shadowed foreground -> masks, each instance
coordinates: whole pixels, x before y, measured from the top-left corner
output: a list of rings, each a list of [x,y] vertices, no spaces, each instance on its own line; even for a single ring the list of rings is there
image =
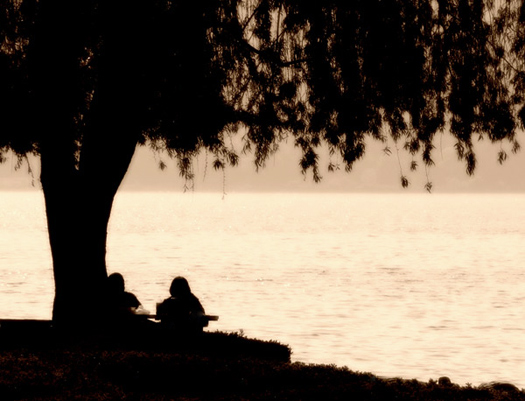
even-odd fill
[[[208,400],[337,400],[525,400],[525,393],[509,384],[494,384],[480,387],[458,386],[445,379],[437,381],[421,382],[415,380],[387,379],[334,366],[290,363],[290,348],[279,343],[249,339],[241,335],[216,332],[205,333],[199,340],[182,340],[176,345],[162,337],[152,341],[148,333],[140,333],[117,341],[113,335],[81,336],[63,335],[45,336],[46,329],[40,327],[32,331],[31,335],[16,335],[16,329],[0,329],[0,399],[18,400],[27,399],[49,400],[96,399],[136,399],[159,400],[177,399]]]

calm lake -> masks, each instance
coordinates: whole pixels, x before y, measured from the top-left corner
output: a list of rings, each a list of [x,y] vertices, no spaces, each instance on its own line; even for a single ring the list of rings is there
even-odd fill
[[[156,192],[120,192],[116,198],[108,236],[108,271],[123,273],[128,291],[135,293],[146,309],[154,311],[156,303],[167,297],[172,277],[183,274],[209,314],[218,314],[221,320],[210,323],[208,330],[242,331],[248,336],[290,344],[295,362],[334,364],[389,377],[414,378],[425,381],[447,375],[457,384],[505,381],[525,388],[525,195],[521,194],[240,194],[192,193]],[[50,318],[54,287],[41,192],[0,192],[0,316],[4,318]]]

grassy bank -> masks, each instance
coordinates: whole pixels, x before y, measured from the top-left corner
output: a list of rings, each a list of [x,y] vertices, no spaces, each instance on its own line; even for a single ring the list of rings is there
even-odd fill
[[[101,400],[168,400],[172,399],[195,400],[458,400],[525,400],[525,393],[510,385],[494,385],[476,388],[455,385],[446,380],[423,382],[414,380],[382,379],[369,373],[361,373],[333,366],[289,363],[290,349],[276,342],[267,342],[245,338],[239,334],[207,333],[199,341],[182,341],[177,344],[148,339],[143,343],[136,337],[117,344],[111,337],[99,337],[95,339],[60,339],[55,341],[3,339],[0,348],[0,400],[71,400],[78,399]]]

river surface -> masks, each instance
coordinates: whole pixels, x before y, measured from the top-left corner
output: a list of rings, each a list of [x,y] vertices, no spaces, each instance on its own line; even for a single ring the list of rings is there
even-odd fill
[[[208,330],[221,330],[288,344],[293,349],[292,360],[312,363],[333,364],[388,377],[415,378],[424,381],[446,375],[458,384],[506,381],[525,388],[525,194],[258,194],[236,193],[224,196],[214,193],[122,192],[117,195],[108,233],[108,271],[123,273],[128,291],[134,292],[147,310],[155,311],[155,304],[166,297],[172,277],[184,275],[209,314],[221,315],[219,321],[210,323]],[[0,316],[4,318],[50,318],[54,287],[42,196],[40,192],[0,192]]]

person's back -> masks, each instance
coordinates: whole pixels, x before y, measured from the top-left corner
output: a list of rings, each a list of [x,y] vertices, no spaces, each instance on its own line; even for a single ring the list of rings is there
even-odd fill
[[[119,273],[112,273],[107,280],[107,311],[108,317],[115,324],[119,324],[124,323],[131,319],[134,315],[134,311],[142,305],[134,294],[125,291],[125,286],[123,276]]]
[[[163,327],[182,334],[191,334],[201,332],[204,325],[202,317],[204,316],[205,312],[199,300],[191,291],[188,283],[186,279],[182,277],[176,277],[172,282],[170,289],[170,296],[157,306],[157,315],[160,320]]]

